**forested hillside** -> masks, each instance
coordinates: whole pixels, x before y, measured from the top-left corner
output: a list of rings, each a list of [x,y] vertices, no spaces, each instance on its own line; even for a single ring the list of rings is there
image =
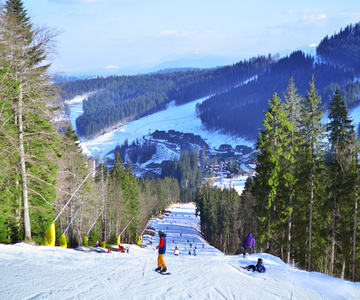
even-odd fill
[[[322,64],[316,63],[312,57],[306,55],[299,50],[267,67],[265,72],[260,73],[257,77],[247,84],[216,95],[198,105],[197,112],[204,126],[211,130],[221,130],[227,133],[253,139],[257,137],[258,131],[262,126],[263,111],[268,108],[268,101],[273,93],[276,92],[281,95],[286,91],[286,87],[290,77],[293,77],[297,85],[299,92],[304,93],[309,82],[314,73],[318,89],[325,105],[329,102],[336,88],[340,89],[349,106],[358,100],[359,89],[360,85],[353,82],[354,75],[353,71],[349,70],[329,64]]]
[[[84,113],[76,121],[77,131],[80,136],[88,137],[100,133],[108,127],[164,108],[166,104],[173,100],[179,105],[196,99],[227,90],[259,73],[264,71],[266,67],[274,61],[271,56],[265,57],[261,56],[232,65],[215,69],[203,70],[193,70],[178,72],[159,73],[150,75],[101,77],[64,83],[60,85],[65,97],[69,98],[79,95],[89,93],[88,99],[83,102]]]
[[[80,151],[78,136],[70,125],[62,135],[54,129],[56,122],[53,114],[60,108],[48,73],[47,56],[55,37],[52,30],[32,25],[21,0],[9,0],[0,8],[0,154],[0,243],[10,244],[23,241],[39,245],[47,242],[46,231],[51,226],[56,227],[56,241],[68,240],[70,247],[78,246],[86,236],[91,244],[99,240],[105,245],[115,243],[121,231],[129,224],[121,236],[121,242],[135,243],[144,231],[151,216],[164,210],[172,201],[196,201],[201,219],[201,231],[207,240],[229,254],[240,250],[242,237],[250,230],[257,235],[257,247],[309,271],[314,270],[355,281],[360,279],[360,263],[358,186],[359,182],[359,140],[347,109],[358,100],[359,83],[354,81],[354,71],[332,63],[320,63],[298,51],[276,62],[270,57],[259,57],[230,66],[212,70],[199,70],[149,75],[100,78],[70,82],[62,85],[68,96],[90,93],[89,99],[84,102],[85,115],[77,121],[83,135],[92,135],[117,122],[159,109],[174,98],[180,104],[210,94],[219,93],[197,107],[197,112],[206,127],[257,139],[257,156],[256,177],[248,177],[243,195],[239,196],[233,188],[219,189],[202,183],[202,173],[206,160],[205,147],[202,151],[200,162],[198,149],[191,153],[181,153],[180,159],[165,163],[160,179],[136,178],[129,163],[120,158],[126,152],[135,163],[147,159],[156,149],[145,141],[143,151],[139,151],[140,145],[116,147],[113,161],[100,163],[91,171],[89,158]],[[328,124],[323,124],[324,108],[328,110]],[[240,84],[250,78],[249,84]]]
[[[255,177],[248,177],[244,191],[240,197],[232,190],[222,190],[207,186],[199,187],[195,198],[201,218],[201,227],[204,237],[214,245],[224,251],[234,252],[240,250],[239,234],[243,239],[250,230],[257,236],[257,249],[276,255],[286,262],[295,264],[303,269],[312,270],[355,281],[359,280],[360,251],[358,217],[359,213],[358,196],[359,177],[359,140],[349,117],[348,108],[339,90],[336,90],[329,104],[329,123],[323,124],[323,104],[313,79],[308,85],[307,92],[301,96],[292,78],[285,93],[283,102],[275,92],[269,102],[269,109],[263,112],[263,127],[257,140],[257,164]]]
[[[335,90],[339,89],[350,107],[359,100],[359,84],[354,81],[354,77],[359,71],[360,65],[359,60],[360,24],[351,25],[330,38],[326,37],[322,40],[317,49],[318,60],[299,51],[277,61],[269,55],[246,60],[233,65],[209,70],[193,70],[134,76],[113,76],[105,78],[101,77],[64,83],[60,85],[67,97],[88,93],[92,93],[83,104],[84,114],[76,120],[78,133],[86,138],[102,132],[106,128],[153,112],[164,108],[166,104],[175,99],[177,106],[206,96],[214,95],[197,107],[197,112],[204,126],[211,130],[221,130],[225,133],[242,136],[251,139],[255,139],[261,126],[262,112],[268,108],[268,101],[274,91],[280,95],[286,91],[286,83],[292,76],[296,82],[300,92],[305,93],[307,84],[314,74],[318,89],[326,108]],[[248,78],[253,80],[242,85]]]
[[[360,70],[360,23],[355,24],[347,26],[345,29],[341,29],[339,33],[335,34],[330,37],[327,36],[323,38],[317,48],[317,54],[321,59],[323,61],[327,63],[332,63],[340,66],[344,66],[345,68],[354,70],[355,74],[359,76]]]
[[[79,138],[70,125],[61,135],[53,128],[57,125],[53,114],[60,108],[50,79],[46,72],[49,66],[45,62],[55,37],[48,28],[35,26],[31,23],[26,10],[20,0],[8,0],[0,9],[0,108],[0,151],[1,155],[0,166],[0,243],[6,244],[24,242],[45,245],[48,230],[53,223],[56,230],[56,246],[61,241],[67,240],[70,247],[80,245],[86,234],[91,244],[98,240],[105,243],[114,242],[129,221],[133,220],[121,237],[122,241],[135,243],[152,215],[164,210],[170,203],[179,199],[180,189],[177,179],[166,178],[155,180],[140,179],[133,175],[129,164],[124,164],[117,152],[114,160],[109,166],[99,165],[96,173],[92,173],[89,167],[89,158],[80,151]],[[101,90],[100,83],[97,88]]]

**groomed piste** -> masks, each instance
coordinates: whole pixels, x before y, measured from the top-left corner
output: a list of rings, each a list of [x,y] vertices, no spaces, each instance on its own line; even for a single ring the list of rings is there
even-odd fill
[[[2,299],[171,299],[331,299],[359,299],[360,291],[360,283],[353,283],[319,273],[302,271],[287,265],[278,258],[264,253],[258,253],[244,258],[240,255],[229,256],[208,244],[202,237],[199,231],[200,218],[195,216],[195,204],[172,204],[167,213],[149,220],[149,225],[156,234],[143,236],[142,247],[135,245],[129,245],[129,252],[122,253],[115,251],[108,253],[85,252],[61,247],[33,246],[23,243],[12,245],[0,245],[0,266],[2,271],[0,275],[0,294]],[[157,266],[157,256],[154,251],[159,239],[157,231],[162,230],[167,233],[167,249],[165,260],[170,276],[161,276],[153,271]],[[248,272],[240,267],[255,263],[260,256],[263,260],[267,270],[264,274]],[[189,255],[189,251],[195,246],[198,250],[197,256]],[[182,253],[176,256],[172,253],[176,245]]]

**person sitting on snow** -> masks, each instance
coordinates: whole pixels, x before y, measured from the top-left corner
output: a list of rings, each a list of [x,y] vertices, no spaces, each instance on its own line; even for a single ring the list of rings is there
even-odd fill
[[[264,264],[263,266],[263,261],[260,257],[257,264],[255,265],[257,266],[253,265],[250,265],[245,268],[249,271],[258,271],[260,273],[265,273],[266,270]]]
[[[180,253],[180,251],[177,246],[176,246],[174,250],[174,255],[178,256]]]

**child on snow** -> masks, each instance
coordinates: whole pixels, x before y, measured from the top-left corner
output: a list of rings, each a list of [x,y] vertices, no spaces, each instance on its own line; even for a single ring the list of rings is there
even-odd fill
[[[174,250],[174,255],[178,256],[180,253],[180,251],[177,246],[176,246]]]
[[[266,270],[264,264],[263,266],[263,261],[260,257],[257,264],[256,263],[256,267],[255,265],[250,265],[245,268],[249,271],[255,272],[253,271],[258,271],[260,273],[265,273]]]
[[[167,268],[164,261],[164,255],[166,251],[166,235],[161,229],[158,233],[160,238],[159,243],[159,245],[155,248],[158,249],[158,268],[155,269],[155,271],[159,271],[162,273],[167,271]]]

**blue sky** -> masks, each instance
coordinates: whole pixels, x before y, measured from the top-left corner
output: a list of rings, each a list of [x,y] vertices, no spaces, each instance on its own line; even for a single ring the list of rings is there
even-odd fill
[[[317,44],[326,35],[331,35],[350,24],[360,22],[360,0],[354,0],[311,0],[295,1],[241,0],[35,0],[22,0],[33,23],[57,29],[61,33],[57,38],[57,53],[52,60],[52,71],[79,72],[91,69],[120,68],[135,65],[153,65],[164,60],[194,51],[203,54],[219,55],[233,58],[234,62],[241,59],[269,53],[273,54],[285,49],[294,49],[311,44]]]

